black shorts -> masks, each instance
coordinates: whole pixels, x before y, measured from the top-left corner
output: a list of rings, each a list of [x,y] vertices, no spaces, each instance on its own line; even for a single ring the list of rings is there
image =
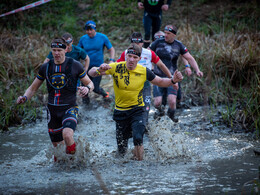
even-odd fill
[[[167,93],[167,96],[171,94],[174,95],[178,96],[177,95],[177,91],[172,87],[174,86],[170,86],[166,88],[161,87],[154,85],[153,86],[153,96],[155,97],[162,96]]]
[[[115,120],[116,124],[117,143],[119,144],[124,142],[130,138],[133,137],[133,141],[135,146],[138,145],[142,145],[143,141],[143,137],[145,130],[145,122],[143,117],[144,111],[145,113],[144,107],[137,107],[130,110],[124,111],[116,110],[115,108],[113,118]]]
[[[50,138],[52,142],[59,142],[63,140],[62,134],[62,130],[67,127],[72,129],[75,131],[77,125],[78,113],[78,106],[70,106],[72,105],[64,106],[53,106],[48,104],[47,109],[48,130],[49,132]]]

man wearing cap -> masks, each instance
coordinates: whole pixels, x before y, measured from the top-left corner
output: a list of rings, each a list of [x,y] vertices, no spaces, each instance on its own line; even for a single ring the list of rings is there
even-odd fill
[[[95,22],[91,21],[87,21],[85,25],[85,29],[87,34],[82,36],[79,41],[78,46],[84,49],[88,54],[90,58],[90,62],[89,69],[90,69],[95,66],[99,66],[100,64],[104,63],[104,48],[105,46],[108,50],[110,55],[110,63],[115,62],[115,51],[107,36],[101,33],[97,32],[96,31],[96,26]],[[90,78],[93,82],[95,87],[94,92],[99,94],[103,96],[104,98],[109,97],[108,92],[105,92],[103,88],[100,87],[100,84],[102,77],[97,77],[99,78]]]
[[[85,51],[81,48],[77,46],[73,45],[73,36],[69,33],[64,33],[62,36],[62,38],[66,41],[67,47],[67,48],[65,56],[70,57],[80,62],[83,61],[82,63],[85,70],[87,70],[89,66],[89,61],[90,63],[89,57]],[[48,62],[51,59],[53,59],[52,50],[48,55],[44,61],[44,63]]]
[[[192,66],[196,72],[197,76],[202,77],[204,72],[201,72],[195,60],[189,52],[187,48],[179,41],[175,39],[177,31],[176,27],[172,25],[166,25],[165,30],[164,28],[165,38],[163,39],[159,39],[155,41],[151,44],[149,48],[155,52],[160,58],[168,68],[173,75],[177,68],[177,62],[179,55],[183,56],[191,65],[186,64],[186,68],[190,68],[190,65]],[[160,116],[164,114],[163,108],[161,107],[162,103],[162,97],[165,90],[167,91],[167,96],[169,108],[167,114],[174,122],[178,122],[178,119],[175,117],[176,103],[177,90],[171,87],[165,88],[160,87],[156,86],[153,86],[154,106],[159,110],[157,110]],[[163,77],[167,76],[156,66],[154,68],[154,73],[159,76]]]
[[[144,150],[143,145],[143,137],[145,130],[145,122],[143,117],[144,109],[144,105],[142,91],[143,91],[144,83],[148,80],[153,84],[162,87],[166,87],[175,85],[175,84],[183,79],[182,74],[177,70],[172,78],[161,78],[155,75],[150,69],[137,63],[140,61],[141,57],[142,48],[136,44],[131,44],[127,50],[126,57],[126,61],[116,63],[104,64],[100,65],[100,67],[94,67],[89,70],[89,75],[93,77],[97,77],[101,75],[112,75],[113,79],[113,84],[115,95],[115,107],[113,117],[116,123],[116,136],[118,149],[118,153],[123,156],[126,152],[128,147],[128,139],[133,137],[134,148],[133,153],[136,160],[143,160],[143,154]]]
[[[134,43],[140,46],[142,51],[141,52],[141,58],[139,62],[138,63],[145,67],[146,67],[151,70],[152,70],[153,63],[157,65],[165,74],[169,78],[173,77],[172,76],[170,72],[163,62],[160,59],[154,52],[148,49],[144,48],[142,48],[143,44],[143,41],[142,34],[138,32],[134,32],[131,36],[130,41],[131,39],[131,43]],[[144,120],[146,127],[148,122],[148,117],[150,109],[151,97],[151,86],[149,81],[146,81],[144,85],[143,92],[143,98],[145,105]],[[117,62],[126,61],[126,57],[127,51],[126,49],[121,55]]]
[[[76,94],[78,90],[79,96],[84,96],[93,90],[94,86],[83,67],[81,63],[65,55],[67,47],[65,40],[61,38],[55,38],[51,43],[52,54],[54,58],[41,66],[35,79],[29,88],[25,91],[24,95],[17,98],[17,104],[22,104],[30,100],[44,81],[46,78],[46,82],[48,91],[48,101],[47,110],[48,122],[49,136],[55,148],[58,144],[66,142],[66,154],[74,154],[76,150],[76,146],[73,135],[77,125],[78,107],[76,104]],[[77,87],[77,83],[78,77],[85,86]],[[55,156],[54,158],[55,162],[57,160]]]

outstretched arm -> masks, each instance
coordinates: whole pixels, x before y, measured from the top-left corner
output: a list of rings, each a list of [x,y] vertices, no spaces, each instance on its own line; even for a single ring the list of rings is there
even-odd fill
[[[112,69],[110,68],[112,67],[108,64],[104,63],[99,66],[101,67],[93,67],[89,70],[88,74],[92,77],[98,77],[96,76],[106,75],[106,70]]]
[[[155,77],[151,82],[151,83],[160,87],[168,87],[172,85],[172,87],[173,85],[175,89],[177,84],[177,83],[181,81],[182,81],[183,77],[180,71],[176,70],[173,76],[173,78],[169,79],[171,78],[162,78],[158,76]]]
[[[26,91],[23,96],[19,96],[17,99],[17,104],[22,104],[26,102],[26,101],[31,99],[33,95],[34,95],[41,85],[42,85],[43,81],[38,79],[39,78],[35,78],[35,79],[31,85]]]

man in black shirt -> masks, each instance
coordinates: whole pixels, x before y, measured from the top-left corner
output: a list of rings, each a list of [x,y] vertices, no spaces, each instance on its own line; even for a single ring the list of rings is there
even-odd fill
[[[76,150],[76,145],[73,136],[77,125],[78,107],[76,104],[76,94],[78,90],[79,96],[84,96],[93,90],[94,86],[83,67],[81,63],[65,55],[67,47],[65,40],[61,38],[57,38],[52,41],[51,46],[52,53],[54,58],[41,66],[35,79],[31,85],[26,91],[23,96],[19,96],[17,100],[17,104],[22,104],[31,99],[36,92],[45,80],[47,85],[48,93],[48,103],[47,107],[48,115],[48,129],[50,138],[54,147],[61,143],[66,144],[66,154],[74,154]],[[78,78],[85,86],[76,87]],[[57,160],[55,156],[54,158],[55,162]]]
[[[150,43],[150,38],[151,32],[150,30],[152,26],[152,38],[154,41],[154,34],[158,31],[160,30],[161,24],[162,14],[162,10],[165,11],[167,11],[170,5],[172,0],[167,0],[167,1],[166,5],[164,0],[144,0],[143,2],[140,0],[138,0],[138,8],[140,9],[144,9],[143,23],[145,32],[144,47],[145,48],[147,48],[148,47]]]
[[[202,77],[204,72],[201,72],[195,60],[189,52],[187,48],[179,41],[174,38],[176,38],[177,28],[173,25],[166,25],[165,30],[164,28],[165,38],[163,39],[159,39],[155,41],[151,44],[150,49],[154,51],[160,58],[164,63],[170,71],[172,76],[177,69],[177,60],[180,55],[186,59],[190,63],[186,67],[186,69],[190,69],[190,64],[196,72],[197,76]],[[165,91],[167,92],[168,104],[169,105],[168,112],[168,116],[175,122],[179,121],[175,117],[176,103],[177,91],[173,87],[163,88],[153,85],[154,106],[158,109],[159,115],[163,115],[164,112],[161,107],[162,103],[162,97]],[[161,77],[167,77],[156,65],[154,68],[154,73]]]

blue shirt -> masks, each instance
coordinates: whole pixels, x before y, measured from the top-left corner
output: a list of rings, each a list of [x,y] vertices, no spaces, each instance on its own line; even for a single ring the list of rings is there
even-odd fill
[[[79,41],[78,46],[82,48],[87,52],[90,59],[90,64],[89,68],[93,67],[94,66],[100,66],[103,62],[104,64],[104,56],[103,58],[104,52],[104,47],[108,48],[106,49],[111,49],[112,47],[112,45],[109,40],[107,36],[101,33],[97,32],[96,31],[96,35],[92,38],[87,35],[87,34],[81,37]]]
[[[70,57],[78,61],[80,61],[80,59],[85,60],[87,55],[87,53],[81,48],[77,46],[72,45],[72,49],[71,51],[66,53],[65,56]],[[51,51],[47,57],[49,59],[53,59],[53,56]]]

